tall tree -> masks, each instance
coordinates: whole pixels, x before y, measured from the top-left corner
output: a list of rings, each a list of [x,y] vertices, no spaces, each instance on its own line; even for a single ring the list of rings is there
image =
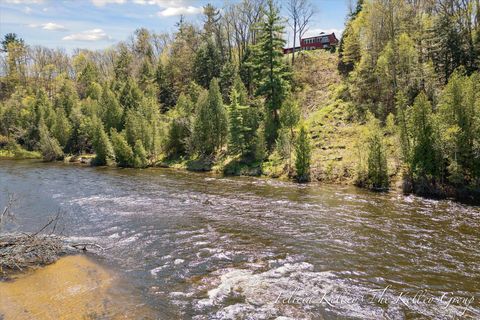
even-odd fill
[[[222,101],[222,97],[217,79],[212,79],[208,93],[201,95],[197,104],[196,116],[194,122],[194,134],[193,138],[198,152],[201,156],[206,156],[211,155],[214,153],[224,145],[228,132],[226,111]]]
[[[296,143],[295,148],[296,154],[295,162],[296,174],[296,178],[298,182],[305,182],[310,180],[310,173],[311,151],[311,141],[305,126],[301,126]]]
[[[282,59],[283,55],[283,48],[285,41],[282,36],[284,32],[284,28],[278,8],[272,0],[269,0],[267,6],[265,17],[259,26],[259,36],[258,43],[254,46],[253,65],[257,86],[257,95],[261,95],[265,97],[265,102],[267,110],[266,115],[266,138],[268,146],[272,147],[277,137],[277,131],[280,126],[279,111],[290,87],[290,74]]]
[[[239,105],[239,96],[238,92],[234,88],[231,93],[231,102],[229,110],[229,133],[228,150],[230,154],[235,155],[239,154],[243,156],[245,148],[245,136],[244,134],[245,128],[243,123],[242,110],[246,107]]]

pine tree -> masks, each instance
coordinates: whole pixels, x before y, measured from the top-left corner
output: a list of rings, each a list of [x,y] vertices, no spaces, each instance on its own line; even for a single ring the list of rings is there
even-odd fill
[[[111,130],[111,139],[112,145],[114,152],[116,161],[118,166],[123,167],[129,167],[133,166],[134,157],[132,149],[127,142],[123,133],[118,133],[113,127]]]
[[[167,137],[165,145],[165,151],[168,157],[175,158],[186,155],[187,149],[187,143],[191,133],[191,124],[190,113],[193,108],[191,100],[187,96],[182,93],[179,97],[176,107],[169,111],[169,117],[171,120],[168,129]]]
[[[40,150],[42,154],[44,161],[62,160],[64,156],[63,152],[60,145],[57,140],[52,136],[48,130],[47,126],[41,121],[39,128],[39,133],[40,137],[39,142]]]
[[[383,190],[388,189],[389,183],[388,171],[385,144],[383,138],[383,131],[380,126],[380,122],[371,115],[368,126],[369,127],[368,146],[368,185],[375,190]]]
[[[64,109],[58,108],[56,110],[56,119],[54,124],[52,127],[52,133],[53,135],[57,140],[62,148],[64,148],[69,140],[72,129],[72,127],[65,113]]]
[[[106,85],[103,90],[101,99],[100,100],[100,106],[102,115],[103,122],[107,131],[109,131],[112,127],[118,130],[122,130],[122,125],[123,111],[121,107],[117,98],[110,88],[109,89]]]
[[[126,45],[121,45],[119,49],[119,51],[118,55],[115,60],[114,72],[115,74],[115,80],[119,81],[120,82],[124,82],[128,80],[126,79],[129,79],[131,75],[131,66],[133,58]]]
[[[296,180],[299,182],[305,182],[310,180],[310,173],[311,151],[311,141],[306,129],[305,126],[301,126],[295,147],[296,155],[295,163],[296,175]]]
[[[145,92],[149,89],[154,82],[155,78],[155,74],[154,69],[150,60],[147,56],[143,61],[140,69],[139,80],[139,88]]]
[[[55,106],[58,108],[63,108],[65,111],[67,116],[70,115],[71,111],[76,105],[78,102],[78,94],[76,90],[72,81],[68,79],[63,79],[61,88],[55,99]]]
[[[158,96],[158,100],[162,105],[164,110],[167,110],[175,105],[176,95],[175,97],[175,92],[172,80],[171,68],[169,66],[165,66],[160,59],[157,68],[155,75],[155,79],[159,90]]]
[[[235,65],[231,62],[227,61],[223,66],[221,71],[220,74],[220,84],[223,100],[226,103],[231,103],[230,96],[231,98],[232,86],[233,88],[235,82],[238,77],[237,72]]]
[[[276,139],[278,130],[280,126],[279,112],[290,86],[289,80],[290,76],[287,66],[283,61],[283,48],[285,41],[282,36],[284,32],[284,26],[278,9],[274,4],[273,0],[269,0],[264,20],[260,24],[258,42],[254,47],[253,60],[254,75],[257,83],[257,95],[265,96],[265,102],[267,110],[266,115],[266,138],[268,146],[272,147]]]
[[[93,161],[93,164],[100,166],[107,165],[108,161],[114,159],[114,153],[112,145],[104,129],[103,125],[99,119],[96,119],[94,124],[92,141],[92,145],[95,152],[96,156]]]
[[[137,140],[135,143],[134,150],[133,155],[134,153],[134,159],[133,166],[136,168],[143,168],[147,167],[148,164],[147,153],[145,149],[141,140]]]
[[[141,90],[139,89],[137,85],[132,78],[128,78],[121,92],[119,99],[121,105],[125,111],[129,109],[138,110],[142,101],[143,97]]]
[[[444,89],[442,93],[438,111],[445,155],[448,157],[452,168],[455,172],[453,180],[457,183],[462,183],[473,179],[478,176],[477,168],[480,157],[475,151],[475,146],[480,141],[480,137],[476,135],[478,116],[476,118],[475,105],[480,100],[479,87],[480,76],[476,74],[469,77],[462,75],[456,70],[452,75],[447,85]]]
[[[231,102],[229,112],[229,133],[228,150],[230,154],[234,155],[239,154],[243,155],[245,149],[245,145],[244,128],[242,115],[241,109],[245,107],[239,105],[238,98],[239,95],[235,89],[233,89],[230,98]]]
[[[204,95],[199,98],[196,115],[194,123],[194,142],[200,155],[206,156],[211,155],[223,146],[226,141],[228,132],[226,111],[222,101],[219,85],[217,79],[212,79],[208,93],[208,95]]]
[[[422,92],[416,98],[410,115],[411,119],[412,145],[412,157],[410,166],[415,177],[418,178],[427,178],[427,179],[439,177],[440,173],[440,159],[438,151],[437,142],[432,113],[432,108],[430,102],[424,93]]]
[[[199,84],[205,88],[207,88],[213,78],[219,78],[222,68],[221,58],[220,53],[212,39],[207,39],[205,43],[200,47],[196,54],[195,58],[194,67],[195,81]]]

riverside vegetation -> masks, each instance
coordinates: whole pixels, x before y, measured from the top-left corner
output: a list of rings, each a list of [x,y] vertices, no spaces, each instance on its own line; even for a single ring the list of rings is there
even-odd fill
[[[440,196],[451,195],[477,197],[480,184],[480,1],[441,0],[437,1],[375,0],[359,0],[347,18],[344,34],[337,52],[298,52],[296,58],[283,54],[285,22],[276,3],[262,0],[244,0],[219,10],[211,5],[204,6],[204,26],[199,27],[180,19],[175,34],[158,34],[139,28],[129,40],[102,51],[77,50],[70,55],[61,50],[27,46],[15,33],[5,35],[3,43],[0,107],[0,157],[35,157],[40,153],[45,161],[61,160],[70,155],[94,154],[91,164],[141,168],[155,165],[187,168],[193,170],[215,170],[230,174],[263,174],[275,177],[283,176],[302,181],[316,180],[354,184],[377,190],[385,190],[398,182],[406,192]]]

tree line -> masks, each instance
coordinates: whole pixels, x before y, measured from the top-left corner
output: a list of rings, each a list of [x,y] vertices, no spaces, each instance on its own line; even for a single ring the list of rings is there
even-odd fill
[[[27,46],[16,34],[7,34],[3,41],[0,105],[0,146],[41,151],[46,160],[60,159],[67,154],[95,153],[94,165],[114,164],[125,167],[146,167],[164,161],[201,161],[212,163],[224,157],[253,167],[275,155],[281,156],[287,174],[302,182],[310,179],[313,148],[309,132],[303,121],[307,113],[300,99],[303,86],[294,77],[297,52],[288,57],[283,55],[286,20],[281,16],[278,4],[271,0],[243,0],[220,9],[205,5],[203,24],[201,28],[180,18],[174,34],[158,34],[139,28],[128,40],[108,49],[98,51],[76,50],[70,55],[61,50]],[[405,191],[432,194],[443,188],[480,188],[480,0],[358,0],[351,7],[338,50],[338,71],[343,76],[340,97],[351,104],[350,121],[364,125],[365,158],[358,157],[357,184],[379,190],[388,189],[391,183],[387,142],[399,145]],[[305,0],[287,0],[288,22],[296,40],[305,34],[315,9]]]
[[[218,157],[227,155],[245,164],[262,162],[275,147],[281,130],[288,126],[290,152],[298,155],[297,180],[309,180],[309,139],[305,129],[298,128],[300,121],[298,103],[292,95],[291,66],[285,61],[282,51],[284,44],[284,20],[281,16],[279,7],[271,0],[244,0],[220,10],[209,4],[204,7],[204,21],[202,29],[180,18],[173,35],[153,33],[145,29],[138,29],[130,39],[111,48],[99,51],[77,50],[71,56],[60,50],[28,46],[15,34],[7,34],[2,42],[3,60],[1,84],[0,127],[3,143],[6,147],[41,151],[44,159],[49,161],[62,159],[66,155],[95,154],[92,164],[99,165],[114,164],[125,167],[144,167],[157,164],[159,160],[194,159],[214,161]],[[280,111],[285,104],[289,104],[284,113]]]
[[[368,120],[370,131],[368,144],[370,149],[368,160],[368,168],[360,180],[376,188],[387,188],[389,183],[385,151],[385,136],[389,122],[395,124],[404,168],[404,189],[427,194],[436,193],[440,186],[480,188],[480,8],[479,1],[449,0],[422,0],[418,1],[396,0],[359,0],[351,10],[339,49],[339,69],[348,87],[348,96],[355,106],[352,116],[363,121]]]

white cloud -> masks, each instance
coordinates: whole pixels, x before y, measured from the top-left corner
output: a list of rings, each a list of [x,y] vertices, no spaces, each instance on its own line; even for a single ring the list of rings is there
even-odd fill
[[[26,6],[24,10],[24,11],[26,14],[30,14],[33,10],[28,6]]]
[[[94,41],[109,40],[112,38],[106,34],[102,29],[93,29],[91,30],[87,30],[82,32],[69,35],[62,38],[62,40],[73,41]]]
[[[42,29],[46,30],[59,31],[63,31],[67,30],[64,26],[54,23],[48,22],[50,23],[43,24]]]
[[[91,1],[95,6],[100,7],[104,6],[108,4],[123,4],[127,1],[125,0],[91,0]]]
[[[165,9],[158,12],[157,15],[159,16],[166,17],[182,15],[192,15],[201,13],[204,10],[200,7],[197,7],[189,6],[187,7],[169,7]]]
[[[29,24],[28,27],[35,28],[40,28],[44,30],[55,31],[66,31],[67,29],[63,26],[62,25],[50,22],[42,24]]]

